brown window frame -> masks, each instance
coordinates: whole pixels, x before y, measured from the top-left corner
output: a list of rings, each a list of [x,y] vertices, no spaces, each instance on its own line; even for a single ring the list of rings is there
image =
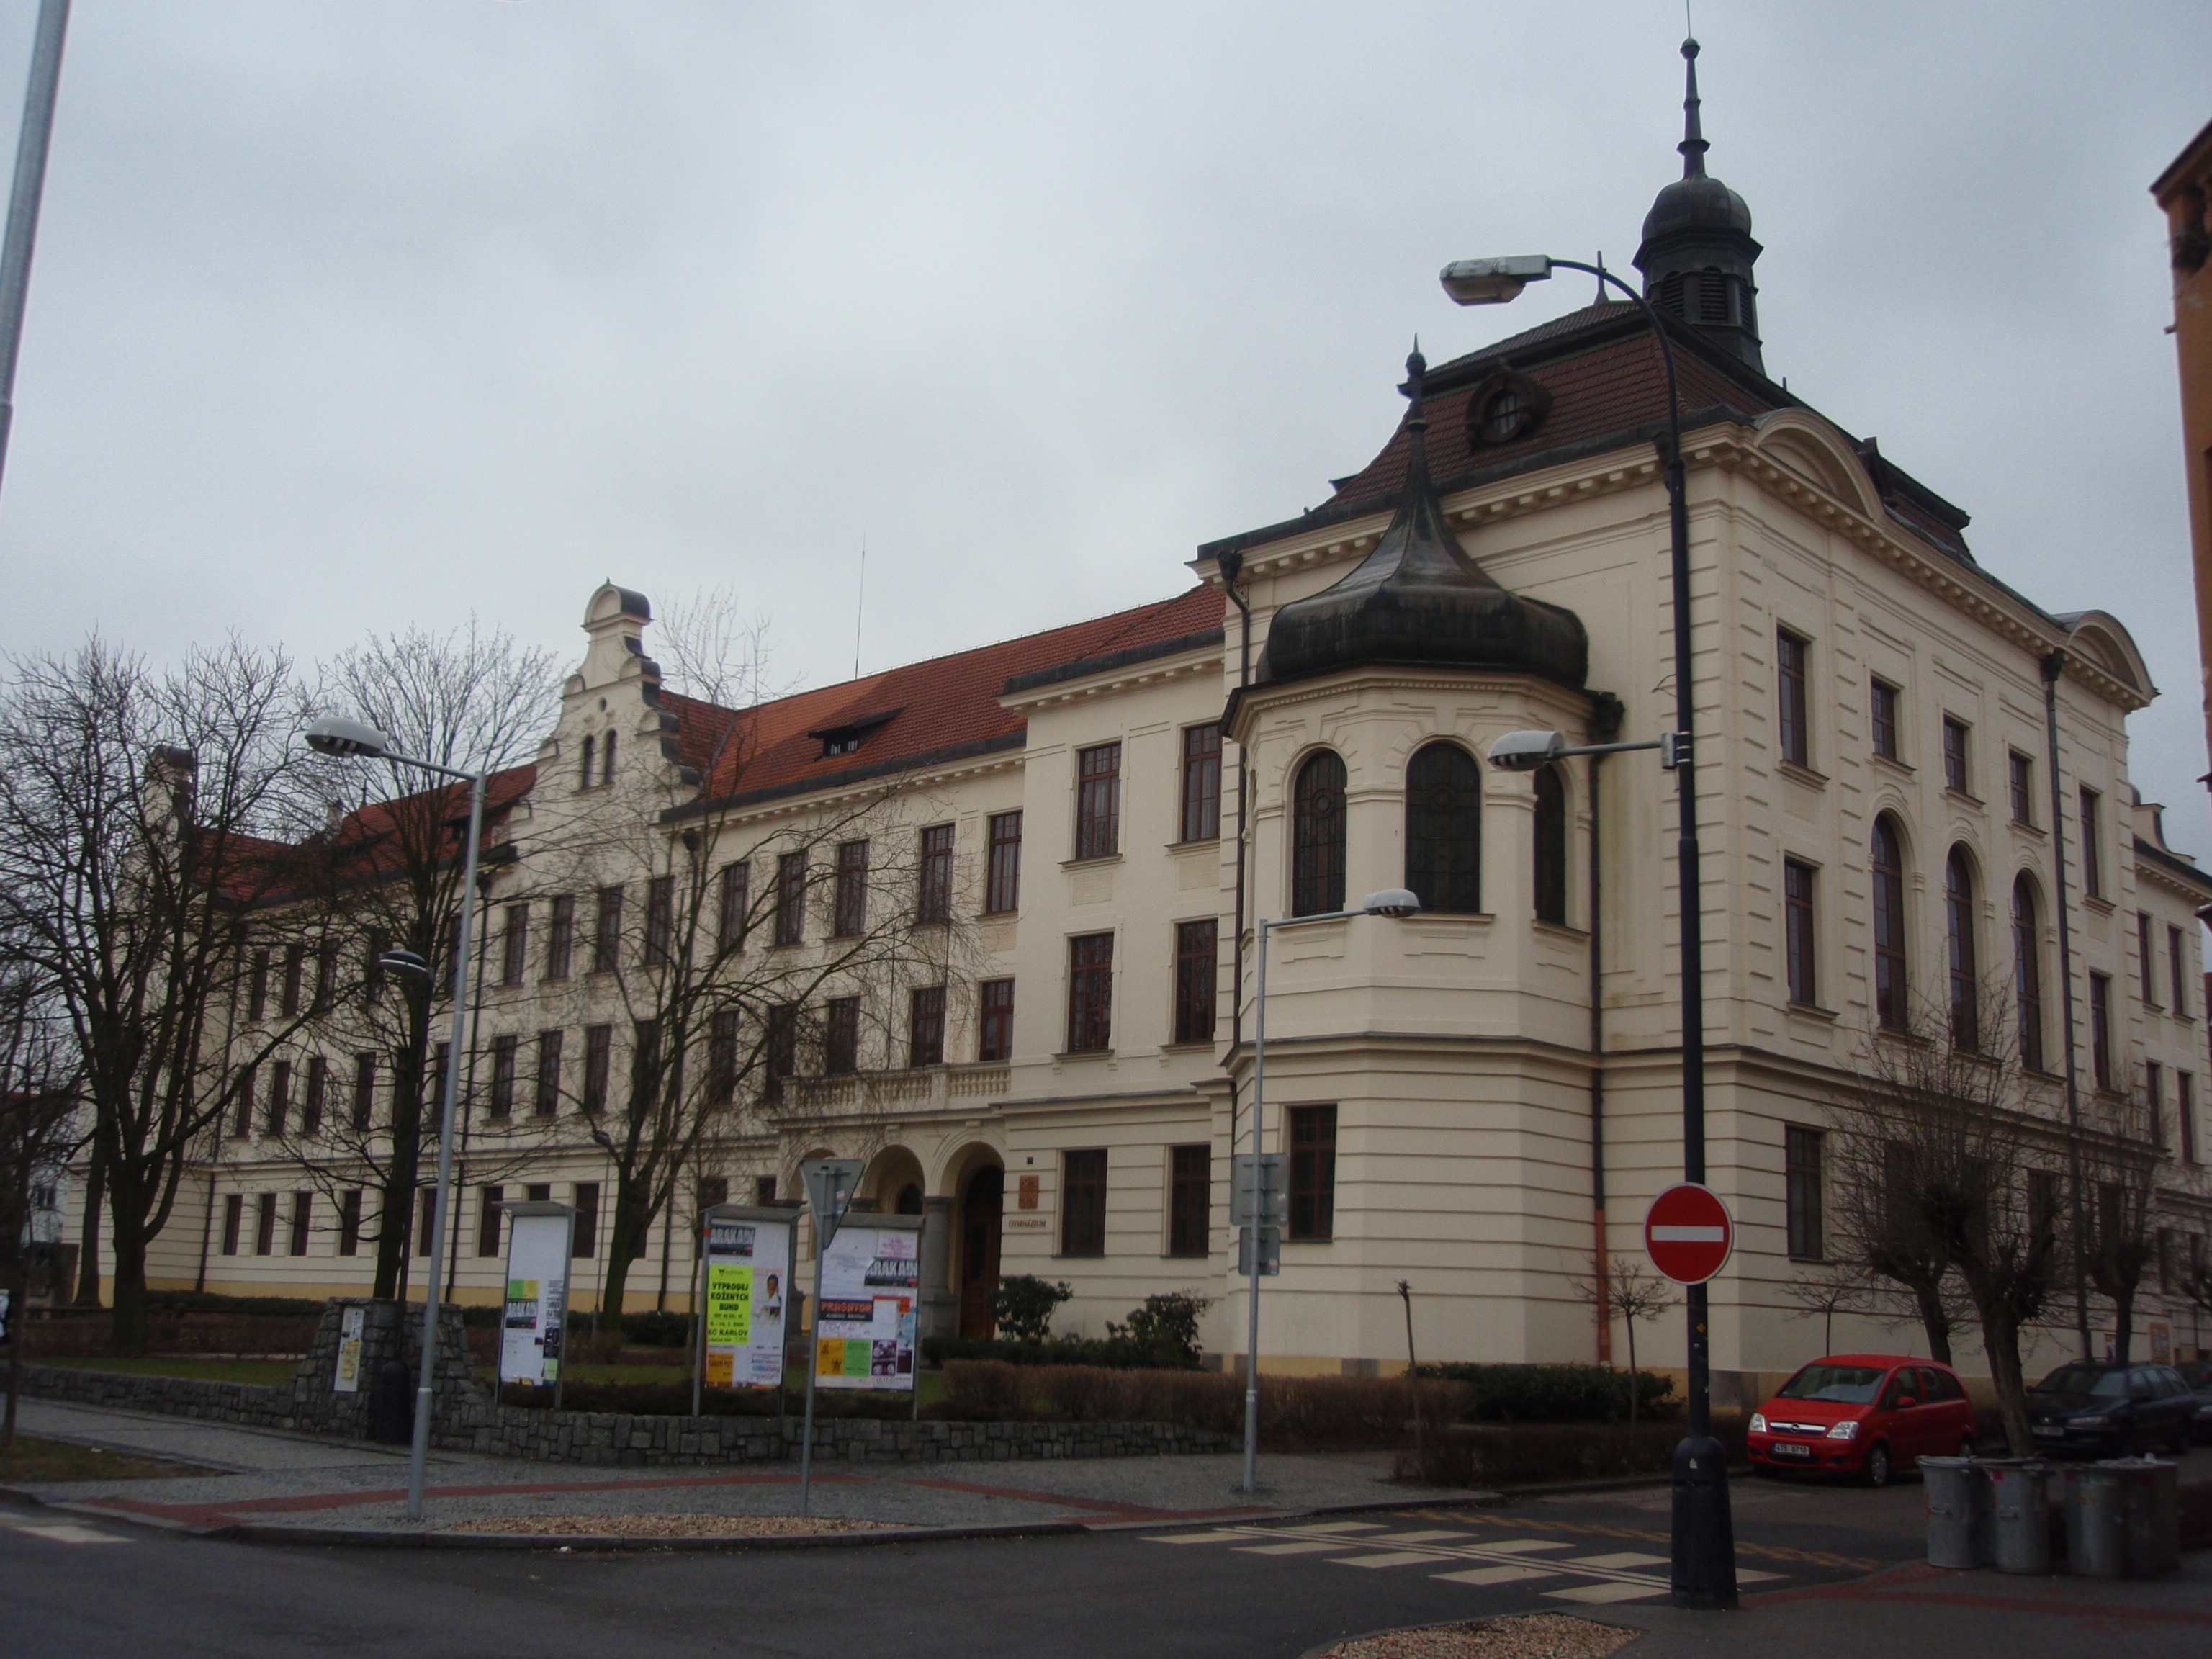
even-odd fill
[[[1819,1129],[1785,1124],[1785,1242],[1790,1260],[1818,1262],[1825,1260],[1824,1135]]]
[[[649,968],[666,965],[672,957],[674,926],[673,914],[675,878],[672,872],[649,877],[647,884],[646,911],[643,943],[643,963]]]
[[[1111,931],[1071,936],[1068,942],[1068,985],[1066,1050],[1070,1054],[1111,1052],[1114,934]]]
[[[232,1193],[225,1196],[223,1229],[220,1253],[228,1257],[240,1255],[243,1232],[244,1194]]]
[[[1017,810],[991,815],[988,821],[988,839],[985,915],[1012,915],[1018,910],[1024,812]]]
[[[618,972],[624,892],[623,886],[615,885],[598,889],[593,939],[592,971],[597,975]]]
[[[339,1213],[337,1255],[353,1258],[359,1255],[362,1235],[362,1188],[351,1187],[339,1193]]]
[[[356,1054],[350,1128],[356,1133],[367,1133],[373,1127],[378,1056],[373,1051]]]
[[[518,986],[525,981],[531,905],[526,901],[506,905],[502,938],[501,983],[505,986]]]
[[[309,1188],[294,1191],[289,1231],[288,1255],[294,1257],[304,1257],[308,1255],[312,1232],[313,1193]]]
[[[2024,872],[2014,882],[2011,914],[2016,1018],[2016,1038],[2021,1062],[2028,1070],[2039,1073],[2045,1072],[2044,1016],[2041,969],[2039,908],[2034,885]]]
[[[836,848],[833,896],[832,938],[854,938],[866,933],[870,842],[861,839],[839,843]]]
[[[775,946],[793,946],[803,942],[805,928],[805,903],[807,882],[808,858],[805,849],[780,854],[778,861],[772,938]]]
[[[717,920],[717,949],[724,952],[741,951],[749,927],[750,861],[738,860],[725,866],[720,874]]]
[[[1963,845],[1954,845],[1946,858],[1944,893],[1949,1030],[1954,1048],[1976,1053],[1980,1049],[1978,956],[1977,931],[1975,876],[1971,860]]]
[[[252,1135],[258,1082],[258,1065],[250,1063],[240,1069],[236,1087],[232,1135],[235,1139],[247,1139]]]
[[[1785,858],[1784,862],[1784,934],[1787,997],[1791,1003],[1805,1006],[1818,1006],[1817,927],[1816,924],[1817,867],[1799,860]]]
[[[857,994],[828,999],[824,1004],[823,1062],[824,1076],[855,1075],[860,1069],[860,999]]]
[[[572,1182],[572,1209],[575,1212],[573,1225],[571,1249],[571,1260],[594,1260],[598,1255],[598,1230],[601,1192],[600,1182]]]
[[[263,1133],[270,1137],[282,1137],[286,1131],[290,1109],[292,1062],[287,1060],[276,1060],[270,1066],[271,1083]]]
[[[540,1120],[558,1116],[565,1036],[565,1030],[557,1028],[539,1031],[533,1085],[533,1115]]]
[[[709,1016],[708,1024],[708,1097],[710,1103],[726,1104],[735,1101],[738,1079],[738,1046],[740,1031],[741,1010],[734,1006],[714,1010]]]
[[[266,947],[254,951],[248,978],[247,1019],[258,1023],[266,1018],[270,959],[270,952]]]
[[[2189,982],[2185,939],[2181,928],[2168,924],[2166,929],[2169,975],[2172,984],[2171,1006],[2169,1011],[2175,1018],[2186,1020],[2191,1018],[2188,989]]]
[[[319,1135],[321,1130],[328,1091],[329,1066],[327,1058],[317,1054],[307,1060],[302,1095],[301,1130],[303,1136],[312,1139]]]
[[[1568,858],[1567,811],[1565,779],[1559,765],[1545,765],[1534,773],[1533,864],[1534,914],[1538,921],[1561,926],[1567,925]]]
[[[2008,784],[2012,822],[2027,827],[2034,827],[2033,757],[2015,750],[2008,750]]]
[[[2176,1092],[2177,1146],[2183,1162],[2192,1166],[2200,1163],[2194,1073],[2176,1068]]]
[[[2090,1028],[2093,1080],[2098,1090],[2108,1091],[2112,1088],[2114,1075],[2112,1060],[2111,976],[2093,970],[2088,975]]]
[[[476,1255],[479,1259],[495,1258],[501,1255],[502,1209],[504,1200],[504,1184],[487,1184],[479,1187],[479,1214]]]
[[[519,1060],[519,1034],[508,1033],[496,1036],[492,1039],[491,1073],[488,1113],[491,1120],[505,1121],[513,1116]]]
[[[1877,677],[1869,677],[1869,741],[1874,756],[1895,762],[1899,760],[1898,712],[1900,688]]]
[[[1295,1106],[1286,1109],[1284,1137],[1289,1150],[1289,1224],[1284,1234],[1289,1241],[1321,1243],[1333,1240],[1338,1113],[1336,1105]]]
[[[1175,923],[1174,1008],[1173,1042],[1177,1044],[1213,1042],[1218,1018],[1219,977],[1218,924],[1217,918],[1208,917]]]
[[[611,1084],[612,1024],[602,1024],[585,1027],[584,1070],[580,1108],[586,1116],[597,1116],[606,1109]]]
[[[1181,792],[1180,842],[1190,843],[1219,839],[1223,744],[1220,724],[1215,720],[1182,729]]]
[[[1107,1255],[1107,1207],[1109,1171],[1109,1151],[1103,1148],[1065,1150],[1062,1154],[1060,1255],[1063,1256],[1099,1258]]]
[[[1009,977],[982,981],[978,984],[978,1063],[1003,1063],[1012,1060],[1016,981]]]
[[[926,826],[920,831],[915,918],[921,924],[945,924],[951,921],[956,834],[954,823]]]
[[[281,992],[280,1014],[288,1018],[297,1016],[301,1011],[303,989],[306,946],[296,943],[286,946],[283,959],[283,981]]]
[[[548,981],[564,981],[569,978],[574,933],[574,914],[575,900],[574,895],[561,895],[552,898],[548,934],[546,966],[544,977]]]
[[[916,1069],[942,1064],[945,1057],[945,986],[941,984],[911,988],[908,1000],[908,1067]]]
[[[1079,749],[1077,752],[1078,772],[1074,858],[1076,861],[1114,856],[1119,852],[1122,744],[1117,740]]]
[[[1902,838],[1887,814],[1877,817],[1869,844],[1876,1013],[1881,1027],[1893,1031],[1909,1029],[1910,1020],[1905,860]]]
[[[2078,789],[2080,842],[2079,857],[2085,896],[2101,898],[2104,895],[2100,823],[2101,794],[2097,791],[2083,786]]]
[[[1778,704],[1778,754],[1783,762],[1809,769],[1811,764],[1808,722],[1808,666],[1811,645],[1809,639],[1786,628],[1776,629],[1776,660]]]
[[[271,1256],[275,1252],[275,1238],[279,1194],[271,1188],[257,1194],[257,1217],[254,1255],[260,1257]]]
[[[1946,789],[1970,798],[1972,794],[1971,772],[1971,724],[1947,713],[1942,718],[1942,731],[1943,770]]]
[[[1346,801],[1349,774],[1342,757],[1333,750],[1321,749],[1304,757],[1295,774],[1292,792],[1292,841],[1291,913],[1293,916],[1327,915],[1344,908],[1347,854]],[[1412,791],[1408,791],[1409,818],[1412,811]],[[1418,763],[1428,749],[1413,757]]]
[[[1204,1257],[1210,1255],[1212,1176],[1210,1144],[1175,1146],[1169,1148],[1169,1206],[1167,1255],[1173,1257]]]

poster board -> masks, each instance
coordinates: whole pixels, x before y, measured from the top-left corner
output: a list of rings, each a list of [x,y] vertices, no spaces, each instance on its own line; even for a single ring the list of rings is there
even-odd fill
[[[792,1281],[793,1237],[796,1217],[793,1210],[720,1205],[706,1212],[702,1220],[703,1383],[708,1387],[780,1386],[783,1380],[786,1324]]]
[[[349,1394],[359,1392],[362,1343],[366,1310],[361,1307],[348,1307],[342,1311],[341,1326],[332,1386],[333,1393]]]
[[[821,1258],[821,1289],[812,1343],[816,1384],[825,1389],[911,1391],[916,1385],[916,1339],[922,1217],[848,1213]]]
[[[574,1212],[566,1205],[528,1201],[505,1206],[510,1222],[499,1370],[499,1382],[538,1385],[559,1382],[560,1377]]]

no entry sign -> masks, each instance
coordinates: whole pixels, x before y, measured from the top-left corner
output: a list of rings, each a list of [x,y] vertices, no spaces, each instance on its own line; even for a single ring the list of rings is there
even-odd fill
[[[1732,1251],[1733,1220],[1720,1198],[1703,1185],[1681,1182],[1656,1197],[1647,1214],[1644,1231],[1647,1254],[1654,1265],[1667,1279],[1686,1285],[1703,1284],[1718,1273]]]

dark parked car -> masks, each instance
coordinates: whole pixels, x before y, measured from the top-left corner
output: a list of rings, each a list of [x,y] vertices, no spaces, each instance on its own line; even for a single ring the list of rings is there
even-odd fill
[[[2197,1432],[2199,1439],[2212,1440],[2212,1361],[2199,1360],[2181,1364],[2175,1368],[2191,1389],[2197,1401]]]
[[[2170,1365],[2076,1361],[2058,1367],[2030,1390],[2027,1400],[2030,1426],[2039,1450],[2136,1455],[2160,1448],[2178,1455],[2186,1452],[2196,1437],[2199,1401],[2182,1376]]]

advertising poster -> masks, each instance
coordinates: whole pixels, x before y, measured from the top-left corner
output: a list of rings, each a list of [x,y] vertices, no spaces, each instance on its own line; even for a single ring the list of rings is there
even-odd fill
[[[919,1230],[878,1226],[855,1218],[846,1222],[823,1254],[821,1303],[815,1333],[816,1379],[818,1388],[908,1390],[915,1386],[916,1312],[919,1286]]]
[[[553,1383],[559,1379],[573,1218],[566,1212],[533,1214],[519,1211],[512,1215],[500,1364],[500,1381],[536,1384]]]
[[[711,1387],[777,1386],[782,1379],[786,1301],[790,1277],[791,1226],[786,1222],[708,1218],[705,1259],[705,1384]]]
[[[363,1329],[366,1309],[353,1307],[343,1310],[340,1338],[332,1387],[334,1393],[356,1393],[359,1391]]]

